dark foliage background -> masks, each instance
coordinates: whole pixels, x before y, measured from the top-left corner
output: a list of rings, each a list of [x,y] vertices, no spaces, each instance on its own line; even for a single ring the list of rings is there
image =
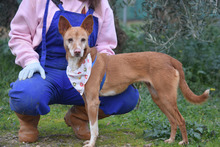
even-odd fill
[[[15,0],[1,0],[0,3],[0,26],[3,27],[9,28],[10,23],[16,12],[19,5],[19,1]]]

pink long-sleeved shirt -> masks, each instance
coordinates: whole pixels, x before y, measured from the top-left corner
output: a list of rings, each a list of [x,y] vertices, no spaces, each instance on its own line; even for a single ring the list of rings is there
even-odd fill
[[[35,50],[42,40],[42,34],[43,20],[46,3],[46,0],[22,0],[22,1],[16,14],[11,23],[11,30],[9,33],[10,39],[8,43],[12,53],[16,56],[15,63],[23,67],[31,63],[35,62],[39,62],[39,55]],[[114,22],[114,18],[112,10],[109,5],[108,0],[101,0],[99,6],[95,9],[94,16],[98,17],[99,24],[98,37],[96,42],[97,46],[96,47],[98,51],[102,53],[106,53],[109,55],[113,55],[114,53],[113,49],[117,46],[117,40]],[[87,12],[88,8],[88,2],[81,2],[77,0],[62,0],[64,9],[67,11],[73,11],[71,12],[81,13],[82,8],[85,6]],[[55,12],[59,10],[57,6],[50,0],[47,21],[47,30],[49,29],[51,22]]]

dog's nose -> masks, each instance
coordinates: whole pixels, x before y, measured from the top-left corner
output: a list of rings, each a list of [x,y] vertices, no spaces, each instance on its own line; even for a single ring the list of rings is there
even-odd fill
[[[81,52],[81,50],[80,49],[76,49],[74,52],[75,56],[80,56]]]

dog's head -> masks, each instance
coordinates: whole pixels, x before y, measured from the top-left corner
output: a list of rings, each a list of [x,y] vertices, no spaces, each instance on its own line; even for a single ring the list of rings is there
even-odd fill
[[[66,51],[66,58],[68,61],[68,58],[86,58],[87,54],[88,54],[90,49],[88,45],[88,38],[91,33],[92,33],[93,29],[93,17],[92,15],[88,15],[84,20],[81,25],[80,27],[72,27],[68,20],[63,16],[60,16],[59,21],[59,31],[60,33],[63,37],[64,42],[64,47]]]

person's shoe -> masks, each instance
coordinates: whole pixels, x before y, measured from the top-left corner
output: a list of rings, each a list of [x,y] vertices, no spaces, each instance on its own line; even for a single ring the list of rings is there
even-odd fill
[[[17,117],[18,116],[20,124],[20,129],[18,135],[20,143],[21,142],[23,142],[32,143],[37,141],[39,132],[38,131],[37,126],[40,119],[40,115],[34,116],[28,115],[24,115],[16,113]]]

